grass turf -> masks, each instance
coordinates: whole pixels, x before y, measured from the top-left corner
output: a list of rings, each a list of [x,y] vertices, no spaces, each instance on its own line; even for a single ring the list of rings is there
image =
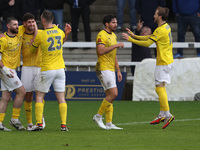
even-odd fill
[[[177,102],[170,102],[171,113],[175,116],[175,119],[166,129],[162,130],[163,123],[156,125],[150,125],[149,122],[159,113],[159,102],[146,102],[118,101],[114,102],[114,110],[113,123],[125,129],[121,130],[103,130],[97,127],[96,123],[92,122],[92,117],[97,111],[101,103],[97,101],[72,101],[68,102],[68,114],[67,125],[69,128],[69,132],[60,132],[60,119],[57,101],[46,101],[44,113],[45,117],[46,126],[43,131],[39,132],[18,131],[9,126],[8,122],[11,117],[12,103],[9,103],[4,123],[7,127],[14,130],[11,132],[0,131],[0,150],[9,150],[13,149],[18,150],[23,150],[27,149],[32,150],[38,149],[49,150],[58,150],[62,149],[75,150],[106,150],[110,149],[121,150],[164,150],[168,149],[177,150],[199,150],[200,144],[200,102],[195,101]],[[26,124],[24,109],[22,109],[20,119],[24,126]],[[35,119],[34,114],[32,119]]]

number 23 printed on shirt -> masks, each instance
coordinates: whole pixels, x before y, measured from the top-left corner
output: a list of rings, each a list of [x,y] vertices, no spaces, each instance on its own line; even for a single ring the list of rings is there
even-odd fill
[[[50,44],[48,48],[48,51],[51,51],[60,50],[62,45],[61,40],[61,36],[55,36],[55,40],[53,37],[49,37],[47,40],[47,42],[51,43]],[[56,41],[56,46],[54,46],[54,45]]]

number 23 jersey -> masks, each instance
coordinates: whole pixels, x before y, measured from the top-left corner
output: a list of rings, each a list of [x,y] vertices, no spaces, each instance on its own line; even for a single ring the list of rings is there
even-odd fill
[[[42,50],[42,58],[41,71],[54,70],[65,68],[65,65],[63,57],[63,40],[65,37],[65,35],[63,31],[56,26],[54,26],[51,28],[46,29],[39,33],[37,35],[34,41],[33,46],[37,48],[40,46],[41,50]]]

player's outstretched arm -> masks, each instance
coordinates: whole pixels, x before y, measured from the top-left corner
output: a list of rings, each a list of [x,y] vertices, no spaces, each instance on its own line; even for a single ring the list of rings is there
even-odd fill
[[[149,38],[147,38],[149,39],[145,41],[139,40],[138,40],[131,38],[128,34],[124,33],[122,33],[122,35],[123,39],[124,39],[137,45],[141,46],[148,47],[154,43],[154,41]]]
[[[147,40],[150,36],[151,35],[143,36],[139,36],[134,34],[130,29],[126,28],[128,34],[133,38],[140,40]]]
[[[133,38],[135,37],[135,34],[128,28],[126,28],[127,33]]]

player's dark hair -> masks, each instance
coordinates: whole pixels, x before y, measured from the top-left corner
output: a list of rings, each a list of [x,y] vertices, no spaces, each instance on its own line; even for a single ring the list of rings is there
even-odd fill
[[[19,21],[14,17],[10,17],[6,19],[6,24],[12,23],[10,22],[13,20]]]
[[[30,19],[34,19],[35,21],[35,16],[33,14],[29,13],[25,13],[22,19],[23,22],[25,22]]]
[[[45,10],[44,12],[43,10],[42,16],[41,14],[42,18],[44,18],[45,19],[47,23],[52,23],[54,19],[54,16],[52,12]]]
[[[114,15],[106,15],[103,20],[103,24],[105,25],[105,23],[109,23],[113,20],[111,19],[118,18]]]
[[[165,21],[168,19],[169,13],[169,9],[166,7],[159,7],[157,8],[158,12],[158,15],[161,16],[162,16],[162,20]]]

